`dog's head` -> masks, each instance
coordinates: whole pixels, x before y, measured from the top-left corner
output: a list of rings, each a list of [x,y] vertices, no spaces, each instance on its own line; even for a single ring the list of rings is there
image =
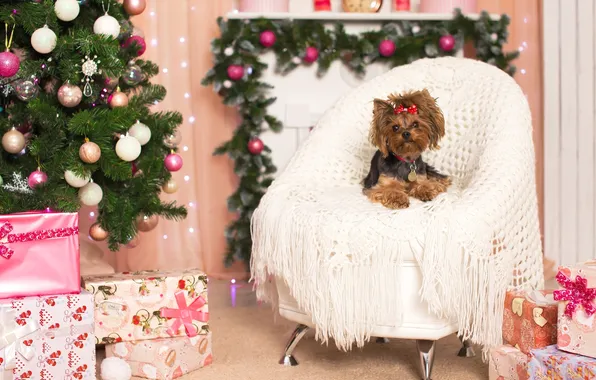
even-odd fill
[[[444,136],[444,117],[435,100],[425,88],[424,90],[411,92],[400,95],[393,94],[389,95],[387,100],[374,99],[373,118],[369,136],[371,143],[375,145],[386,158],[391,153],[399,156],[407,160],[415,160],[427,149],[439,149],[438,141]]]

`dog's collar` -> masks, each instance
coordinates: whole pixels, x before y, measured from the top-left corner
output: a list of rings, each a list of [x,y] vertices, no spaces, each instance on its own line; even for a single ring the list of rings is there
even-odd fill
[[[407,160],[404,158],[394,153],[391,153],[394,157],[398,159],[399,161],[409,163],[411,164],[415,162],[417,160]]]

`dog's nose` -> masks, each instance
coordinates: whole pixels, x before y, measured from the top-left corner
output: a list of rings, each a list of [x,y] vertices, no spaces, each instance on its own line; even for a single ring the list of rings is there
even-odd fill
[[[402,134],[402,135],[405,140],[409,140],[409,139],[411,136],[410,132],[406,131],[405,130]]]

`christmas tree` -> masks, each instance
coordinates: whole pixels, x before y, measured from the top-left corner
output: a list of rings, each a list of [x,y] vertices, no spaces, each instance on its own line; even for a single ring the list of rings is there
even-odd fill
[[[0,134],[2,141],[0,152],[0,214],[40,210],[75,212],[83,205],[98,206],[98,222],[91,227],[90,236],[96,240],[108,239],[110,249],[115,250],[135,237],[139,231],[146,231],[156,226],[159,215],[171,220],[186,217],[186,209],[172,202],[166,203],[160,200],[161,190],[171,194],[178,189],[170,174],[182,167],[182,159],[175,153],[181,138],[176,128],[182,123],[182,116],[176,112],[152,112],[149,108],[165,98],[165,87],[149,83],[150,78],[158,73],[158,66],[140,58],[146,48],[142,33],[131,26],[130,16],[142,13],[145,8],[145,0],[124,0],[123,5],[114,0],[3,0],[0,4],[0,15],[5,50],[0,55]]]

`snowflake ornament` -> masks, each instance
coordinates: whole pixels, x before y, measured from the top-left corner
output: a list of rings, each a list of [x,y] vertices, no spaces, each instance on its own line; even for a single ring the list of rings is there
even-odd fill
[[[84,78],[80,81],[85,83],[83,91],[83,94],[89,98],[92,94],[92,88],[90,83],[93,83],[94,81],[92,77],[97,74],[101,74],[101,70],[98,69],[98,64],[102,62],[97,59],[97,55],[94,55],[92,59],[87,55],[82,61],[81,68],[82,74],[83,72]]]
[[[29,188],[27,179],[24,179],[20,173],[12,172],[12,182],[8,182],[2,186],[3,189],[9,191],[24,194],[30,194],[34,192]]]

